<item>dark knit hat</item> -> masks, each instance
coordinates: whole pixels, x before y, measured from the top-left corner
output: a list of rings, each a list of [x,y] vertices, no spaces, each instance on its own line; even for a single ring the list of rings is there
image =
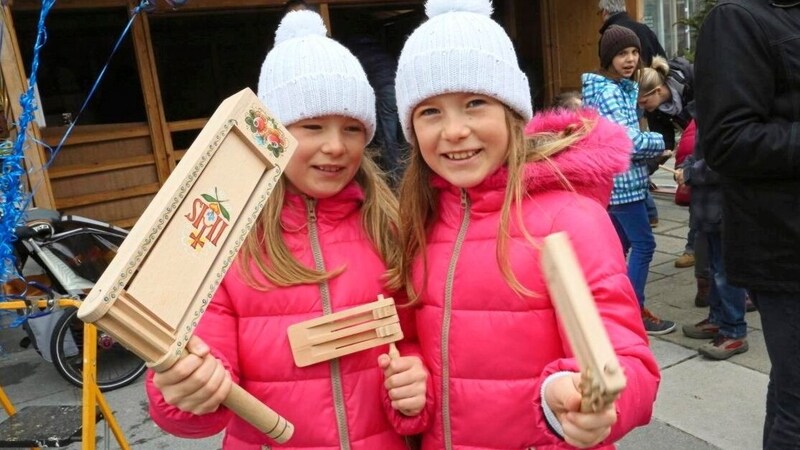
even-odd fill
[[[621,51],[629,47],[634,47],[641,52],[641,44],[639,39],[633,31],[625,27],[613,25],[606,29],[601,38],[600,43],[600,60],[602,69],[607,69],[612,63],[613,58]]]

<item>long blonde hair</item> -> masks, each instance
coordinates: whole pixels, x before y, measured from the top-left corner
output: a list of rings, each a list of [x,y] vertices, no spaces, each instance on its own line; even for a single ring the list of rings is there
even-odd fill
[[[548,159],[583,138],[594,126],[594,122],[586,121],[557,133],[542,133],[526,138],[523,132],[525,121],[515,112],[506,107],[506,125],[509,135],[506,164],[508,171],[508,180],[503,201],[497,235],[496,258],[504,278],[514,291],[522,295],[533,295],[518,280],[512,270],[507,256],[510,237],[509,225],[513,208],[517,224],[523,224],[522,201],[528,196],[523,177],[525,163],[543,161],[550,163]],[[390,271],[390,283],[395,289],[405,285],[411,305],[419,301],[419,292],[415,292],[412,286],[412,265],[418,256],[422,257],[423,283],[426,283],[428,267],[426,251],[427,245],[427,234],[437,214],[437,196],[430,182],[433,172],[425,162],[416,144],[412,143],[410,162],[400,185],[400,241],[402,253],[399,267]],[[526,240],[533,246],[537,245],[524,226],[520,226]],[[426,288],[423,284],[420,293]]]
[[[341,274],[346,269],[342,267],[327,271],[320,271],[305,266],[292,255],[283,238],[280,220],[286,189],[285,177],[281,177],[260,216],[258,222],[245,241],[239,254],[243,280],[252,287],[263,290],[268,290],[271,286],[257,281],[250,270],[251,261],[260,273],[264,275],[272,285],[280,287],[304,284],[317,284]],[[354,179],[364,191],[365,199],[361,207],[363,229],[388,268],[394,268],[399,264],[400,256],[397,233],[398,213],[397,199],[384,180],[382,173],[366,150]]]
[[[646,67],[641,70],[639,77],[639,89],[640,93],[646,93],[651,91],[666,83],[667,78],[670,70],[667,60],[661,56],[655,56],[653,59],[650,67]]]

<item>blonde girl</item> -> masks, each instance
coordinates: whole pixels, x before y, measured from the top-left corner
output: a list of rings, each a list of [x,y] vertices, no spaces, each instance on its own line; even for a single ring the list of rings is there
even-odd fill
[[[398,108],[406,138],[412,144],[411,161],[400,187],[402,262],[395,280],[408,286],[424,360],[431,373],[437,408],[430,428],[422,435],[422,449],[502,449],[549,448],[568,444],[579,447],[608,446],[636,426],[648,423],[659,377],[657,365],[649,349],[617,237],[605,209],[612,187],[612,175],[626,169],[630,142],[623,129],[589,111],[554,111],[533,119],[526,131],[532,139],[526,139],[523,131],[532,114],[529,82],[519,68],[511,41],[501,27],[489,17],[492,10],[489,0],[428,1],[425,8],[429,19],[411,34],[401,53],[396,81]],[[539,261],[542,237],[562,230],[570,236],[628,380],[628,387],[614,405],[595,413],[581,413],[578,368],[548,295]]]
[[[399,258],[396,233],[397,203],[364,150],[375,131],[374,96],[363,70],[353,55],[328,37],[320,16],[310,10],[287,13],[276,33],[275,46],[265,58],[259,82],[259,97],[300,143],[234,266],[225,277],[189,344],[190,355],[164,373],[150,374],[147,385],[151,417],[164,430],[181,437],[206,437],[225,430],[223,448],[241,450],[270,448],[317,449],[405,449],[403,435],[420,431],[428,422],[427,373],[412,342],[400,346],[403,356],[387,362],[386,348],[376,348],[298,369],[294,364],[286,332],[289,325],[376,300],[379,294],[392,295],[386,284],[386,268],[396,265]],[[234,381],[295,424],[294,437],[280,446],[220,405]]]

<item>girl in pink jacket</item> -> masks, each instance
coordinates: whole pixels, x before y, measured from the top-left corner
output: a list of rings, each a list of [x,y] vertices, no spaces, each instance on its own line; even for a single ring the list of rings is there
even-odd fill
[[[421,352],[433,379],[436,404],[432,425],[422,436],[422,449],[535,449],[609,446],[634,428],[649,422],[659,380],[658,366],[650,350],[617,236],[605,210],[612,189],[612,175],[627,170],[629,142],[624,129],[587,110],[551,112],[534,118],[523,134],[523,129],[532,112],[528,81],[518,66],[512,43],[501,27],[490,19],[490,0],[429,0],[425,6],[429,19],[409,36],[399,60],[396,82],[398,109],[407,140],[412,143],[411,161],[400,187],[401,237],[404,256],[397,278],[407,283],[415,313]],[[548,293],[539,261],[542,238],[559,230],[568,233],[628,382],[627,387],[611,408],[595,413],[580,413],[579,370]]]
[[[225,429],[223,448],[239,450],[271,448],[315,449],[396,450],[406,449],[403,434],[417,433],[427,425],[434,404],[426,395],[427,375],[414,344],[398,345],[403,356],[390,361],[378,361],[387,348],[375,348],[299,369],[294,363],[286,332],[289,325],[376,300],[380,293],[388,294],[385,271],[400,258],[396,241],[397,203],[364,149],[375,132],[375,98],[362,67],[350,52],[328,37],[320,16],[308,10],[288,13],[276,31],[275,46],[265,58],[259,81],[259,97],[300,143],[233,267],[227,273],[189,343],[190,354],[164,373],[148,374],[147,387],[151,417],[164,430],[180,437],[208,437]],[[294,436],[281,446],[220,405],[234,381],[294,424]],[[407,335],[413,337],[414,328],[406,325]]]

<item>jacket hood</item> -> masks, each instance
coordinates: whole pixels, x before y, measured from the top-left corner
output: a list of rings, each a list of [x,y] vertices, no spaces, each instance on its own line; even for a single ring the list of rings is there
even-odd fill
[[[587,108],[579,111],[557,110],[544,112],[536,115],[525,128],[525,134],[531,137],[543,133],[558,133],[571,127],[579,127],[583,121],[587,121],[594,124],[589,133],[566,149],[551,157],[549,161],[536,162],[526,165],[524,177],[529,191],[543,191],[559,189],[570,189],[595,200],[603,205],[607,205],[613,185],[613,176],[629,169],[631,141],[623,127],[599,115],[595,110]]]

